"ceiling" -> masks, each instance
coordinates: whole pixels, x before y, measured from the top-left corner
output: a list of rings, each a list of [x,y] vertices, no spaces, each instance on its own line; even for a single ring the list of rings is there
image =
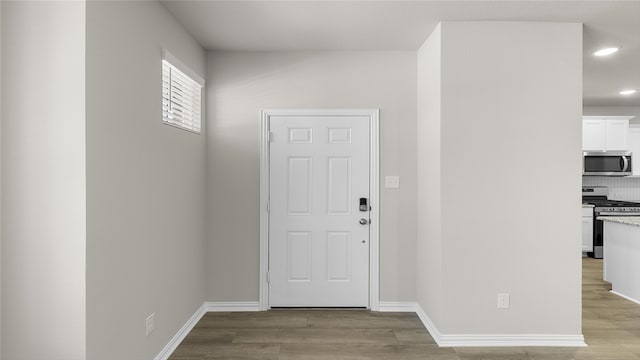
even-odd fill
[[[472,21],[477,20],[508,21],[577,22],[584,24],[583,98],[585,106],[640,106],[640,5],[640,0],[612,1],[552,1],[548,0],[474,1],[412,1],[318,0],[276,1],[269,0],[251,1],[220,1],[160,0],[205,49],[225,51],[296,51],[319,50],[333,51],[352,50],[417,50],[440,21]],[[604,45],[623,46],[618,53],[608,58],[595,58],[590,53]],[[630,88],[639,90],[634,96],[620,96],[618,91]]]

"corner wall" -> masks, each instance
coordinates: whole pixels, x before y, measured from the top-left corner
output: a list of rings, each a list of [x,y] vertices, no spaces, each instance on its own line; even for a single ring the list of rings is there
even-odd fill
[[[417,301],[430,319],[436,325],[440,324],[441,320],[443,283],[442,278],[442,203],[441,188],[442,172],[441,107],[442,97],[441,88],[442,84],[441,75],[442,68],[441,57],[441,25],[438,25],[417,53],[417,76],[418,80],[417,95],[417,145],[417,205],[416,211],[418,219],[417,223],[416,280]]]
[[[581,262],[579,250],[580,234],[580,168],[582,93],[582,24],[510,22],[443,22],[441,26],[440,42],[428,40],[425,46],[437,49],[422,49],[423,58],[418,66],[425,72],[433,71],[434,62],[424,57],[425,51],[441,52],[441,92],[421,90],[418,94],[419,103],[440,103],[440,114],[419,115],[419,128],[440,128],[440,168],[425,176],[429,181],[419,181],[419,189],[427,184],[440,184],[441,215],[424,213],[418,221],[441,227],[441,233],[419,233],[418,248],[441,246],[441,288],[429,281],[418,283],[419,302],[449,344],[462,345],[485,339],[501,340],[512,345],[530,344],[537,339],[550,343],[568,338],[576,344],[581,342]],[[498,293],[510,294],[511,304],[508,310],[496,309]],[[437,165],[423,152],[419,152],[418,163]],[[432,316],[431,309],[437,309],[438,300],[442,310]],[[423,269],[418,279],[430,276]]]
[[[167,49],[200,76],[205,74],[205,53],[186,31],[160,3],[155,1],[88,1],[87,6],[87,293],[87,358],[92,360],[113,359],[153,359],[204,302],[205,272],[205,134],[199,135],[162,124],[161,73],[162,48]],[[145,337],[145,318],[155,312],[155,331]]]
[[[2,260],[2,359],[16,359],[86,360],[85,315],[85,241],[86,237],[85,214],[85,2],[70,2],[2,2],[2,105],[1,163],[2,167]]]
[[[0,204],[2,203],[2,134],[2,22],[3,24],[2,15],[2,10],[3,6],[1,1],[0,3]],[[2,206],[0,205],[0,356],[0,360],[2,359],[2,291]]]
[[[382,181],[385,175],[400,175],[401,189],[380,189],[380,301],[415,301],[415,198],[416,180],[415,159],[416,63],[415,52],[398,52],[210,52],[208,58],[208,154],[209,212],[208,287],[207,300],[218,302],[257,301],[259,297],[259,215],[260,110],[272,108],[380,108],[380,172]]]

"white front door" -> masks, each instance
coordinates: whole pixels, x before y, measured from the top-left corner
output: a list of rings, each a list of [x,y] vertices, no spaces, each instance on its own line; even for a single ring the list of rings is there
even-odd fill
[[[274,307],[369,307],[369,256],[370,244],[369,215],[370,183],[369,179],[370,119],[366,116],[274,116],[270,117],[269,171],[269,306]]]

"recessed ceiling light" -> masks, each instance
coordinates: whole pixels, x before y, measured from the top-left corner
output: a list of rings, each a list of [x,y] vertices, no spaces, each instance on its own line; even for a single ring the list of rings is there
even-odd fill
[[[607,56],[617,52],[619,49],[619,47],[608,47],[596,51],[592,54],[595,56],[600,56],[598,57]]]
[[[624,95],[631,95],[636,93],[638,91],[635,89],[630,89],[628,90],[624,90],[619,92],[619,94]]]

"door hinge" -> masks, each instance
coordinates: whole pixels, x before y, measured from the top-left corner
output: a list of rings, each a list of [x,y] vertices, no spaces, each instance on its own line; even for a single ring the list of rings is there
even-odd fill
[[[267,142],[271,143],[270,142],[273,140],[274,135],[273,137],[273,132],[269,131],[268,130],[267,137]]]
[[[267,283],[270,283],[270,274],[269,270],[266,274],[266,279]]]
[[[266,210],[268,214],[270,211],[270,201],[267,201],[266,206]]]

